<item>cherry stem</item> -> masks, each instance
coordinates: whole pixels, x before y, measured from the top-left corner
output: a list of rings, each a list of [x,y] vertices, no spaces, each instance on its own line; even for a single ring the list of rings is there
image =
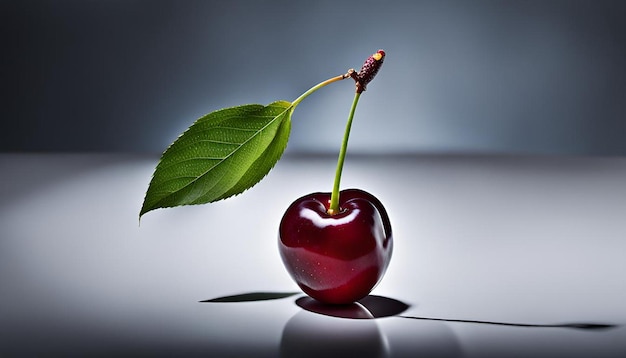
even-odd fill
[[[340,212],[339,202],[340,190],[340,184],[343,167],[347,150],[348,141],[352,123],[361,92],[357,91],[355,94],[349,114],[339,155],[337,165],[335,177],[329,208],[327,211],[331,216]]]
[[[310,95],[320,89],[330,84],[350,77],[354,79],[357,85],[357,89],[350,111],[344,134],[337,165],[334,183],[329,208],[327,211],[331,216],[340,212],[339,203],[339,196],[341,176],[347,150],[348,141],[352,123],[357,105],[361,94],[363,91],[360,79],[354,70],[355,69],[351,69],[345,74],[333,77],[318,84],[312,87],[293,101],[291,106],[292,110],[303,100]]]

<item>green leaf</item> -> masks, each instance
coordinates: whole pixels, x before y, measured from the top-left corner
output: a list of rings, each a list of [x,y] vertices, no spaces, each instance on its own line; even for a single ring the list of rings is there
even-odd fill
[[[294,106],[288,101],[278,101],[265,106],[257,104],[249,104],[215,111],[200,118],[189,127],[163,154],[156,168],[146,194],[140,216],[154,209],[178,206],[209,203],[236,195],[253,186],[266,176],[280,158],[286,147],[291,127],[291,117]]]

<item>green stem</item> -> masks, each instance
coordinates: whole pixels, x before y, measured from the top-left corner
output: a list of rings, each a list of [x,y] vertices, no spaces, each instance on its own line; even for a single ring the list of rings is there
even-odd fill
[[[339,196],[341,176],[347,149],[348,141],[354,115],[361,93],[357,91],[353,100],[345,130],[341,148],[340,151],[338,160],[333,188],[331,195],[330,205],[328,211],[331,216],[340,212],[339,203]]]
[[[321,88],[326,86],[330,84],[344,79],[350,77],[349,74],[343,74],[345,75],[340,75],[329,79],[318,84],[312,87],[297,98],[292,102],[292,108],[295,108],[300,102],[313,93]]]

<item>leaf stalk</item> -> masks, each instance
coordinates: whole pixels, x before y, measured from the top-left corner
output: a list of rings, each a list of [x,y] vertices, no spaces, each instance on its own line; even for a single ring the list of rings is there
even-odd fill
[[[292,102],[292,108],[295,108],[300,102],[313,93],[322,88],[332,83],[351,77],[351,75],[355,70],[351,69],[345,74],[333,77],[318,84],[312,87],[297,98]]]

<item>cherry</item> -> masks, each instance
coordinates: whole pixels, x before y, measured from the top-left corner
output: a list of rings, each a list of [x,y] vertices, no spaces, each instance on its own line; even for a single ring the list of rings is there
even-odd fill
[[[371,194],[358,189],[350,189],[339,192],[339,210],[332,214],[330,209],[331,193],[315,193],[304,196],[292,203],[283,216],[279,228],[279,251],[287,271],[303,291],[311,297],[323,303],[336,304],[345,304],[354,302],[368,295],[379,282],[387,269],[392,253],[393,244],[391,225],[386,211],[381,202]]]
[[[292,203],[283,216],[279,228],[279,251],[287,271],[304,292],[320,302],[332,304],[349,304],[366,297],[380,281],[388,266],[391,257],[393,244],[391,226],[387,213],[381,202],[371,194],[357,189],[340,190],[340,182],[352,123],[358,101],[366,86],[374,77],[382,65],[385,55],[383,49],[368,57],[358,74],[351,70],[345,75],[352,77],[356,83],[356,92],[349,114],[339,155],[332,193],[315,193],[304,196]]]

